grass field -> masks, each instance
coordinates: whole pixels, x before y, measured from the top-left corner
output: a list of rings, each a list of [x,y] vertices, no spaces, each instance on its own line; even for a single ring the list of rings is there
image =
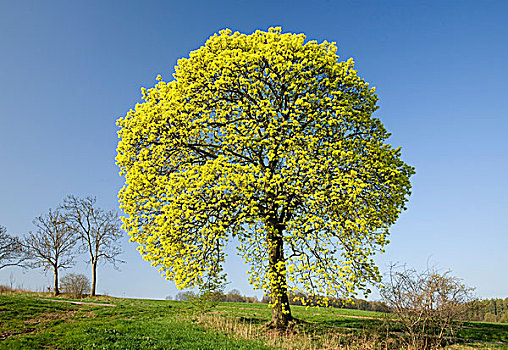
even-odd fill
[[[270,318],[270,310],[265,304],[221,303],[204,314],[189,302],[144,300],[99,297],[80,301],[115,305],[115,306],[76,304],[61,301],[56,302],[37,294],[18,294],[0,294],[0,349],[221,349],[332,349],[337,348],[354,349],[396,348],[396,340],[399,335],[395,326],[387,334],[384,314],[371,312],[341,309],[306,309],[302,307],[292,307],[293,315],[300,320],[287,335],[268,330],[265,325]],[[470,323],[459,334],[460,342],[449,348],[508,349],[508,324]]]

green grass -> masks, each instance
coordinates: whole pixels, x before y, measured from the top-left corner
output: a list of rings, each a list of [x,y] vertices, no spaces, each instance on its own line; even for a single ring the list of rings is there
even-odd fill
[[[159,301],[119,299],[114,300],[116,307],[77,305],[48,301],[33,296],[13,295],[0,295],[0,340],[0,349],[37,349],[46,347],[60,349],[268,349],[259,342],[244,340],[233,340],[225,335],[212,330],[207,330],[186,320],[191,310],[186,303]]]
[[[471,322],[465,324],[464,328],[459,331],[458,336],[462,338],[469,339],[473,339],[488,342],[493,342],[508,343],[508,324],[504,323]],[[508,346],[503,348],[508,349]]]
[[[45,300],[35,294],[0,294],[0,349],[38,349],[43,348],[66,349],[266,349],[273,348],[294,349],[321,348],[333,343],[343,347],[363,342],[371,345],[362,348],[370,349],[381,348],[376,340],[386,340],[386,316],[380,313],[342,309],[318,309],[292,306],[292,314],[300,321],[290,334],[283,335],[268,331],[264,326],[270,320],[271,310],[265,304],[221,303],[204,316],[188,302],[143,300],[112,298],[96,298],[82,300],[87,302],[114,303],[115,307],[72,304]],[[468,323],[458,336],[469,343],[477,341],[486,342],[471,344],[476,348],[493,348],[508,349],[508,324],[478,323]],[[391,321],[394,326],[390,337],[397,333],[397,323]]]

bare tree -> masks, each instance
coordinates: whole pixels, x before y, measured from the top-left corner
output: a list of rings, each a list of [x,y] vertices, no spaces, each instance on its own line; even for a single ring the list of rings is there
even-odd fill
[[[0,226],[0,269],[10,266],[21,266],[24,261],[26,260],[26,256],[23,251],[19,238],[12,236],[8,234],[5,227]]]
[[[90,196],[83,199],[69,194],[64,200],[63,208],[65,209],[69,223],[80,237],[84,248],[89,255],[89,261],[92,267],[91,297],[96,295],[97,272],[97,266],[99,262],[108,262],[114,264],[124,262],[117,258],[122,252],[118,241],[122,237],[121,224],[120,220],[117,214],[112,211],[106,211],[96,206],[96,198]]]
[[[415,270],[402,267],[391,266],[388,278],[381,290],[381,294],[384,300],[396,315],[407,336],[402,338],[408,349],[436,349],[443,345],[444,340],[454,336],[461,325],[461,321],[466,314],[469,303],[472,299],[472,293],[473,289],[462,284],[460,279],[451,275],[449,271],[441,274],[433,268],[429,268],[425,271],[420,273]]]
[[[76,243],[77,237],[66,222],[66,218],[58,209],[54,211],[50,209],[48,213],[35,218],[33,222],[37,229],[36,232],[29,232],[21,241],[22,247],[31,263],[31,267],[42,267],[53,270],[54,276],[54,295],[60,294],[58,283],[58,270],[61,268],[68,268],[72,266],[74,262],[73,258],[74,256],[73,251]]]

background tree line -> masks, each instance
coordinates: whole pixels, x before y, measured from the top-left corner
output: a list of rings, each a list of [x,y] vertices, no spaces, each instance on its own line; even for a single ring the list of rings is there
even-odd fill
[[[110,263],[114,265],[123,262],[118,258],[122,251],[118,240],[122,237],[121,223],[117,213],[99,208],[96,204],[96,198],[91,196],[80,198],[69,194],[56,209],[49,209],[47,213],[40,215],[33,220],[34,230],[27,233],[20,237],[9,235],[5,227],[0,227],[0,269],[9,266],[19,266],[25,268],[42,268],[53,273],[53,295],[60,295],[60,271],[74,266],[76,256],[81,253],[86,254],[91,267],[91,277],[90,296],[96,295],[97,275],[97,268],[99,263]],[[75,291],[76,283],[71,282],[79,280],[80,290],[88,285],[81,276],[77,279],[74,273],[70,277],[63,280],[66,289]],[[66,288],[70,285],[74,285],[72,289]]]
[[[338,308],[352,309],[381,312],[391,312],[390,308],[382,301],[370,301],[362,299],[356,299],[349,300],[338,298],[328,297],[328,303],[329,307]],[[300,293],[289,293],[289,301],[291,305],[310,306],[312,307],[321,306],[320,301],[324,298],[320,296],[311,296]],[[264,296],[261,301],[263,303],[269,303],[269,296]]]
[[[227,293],[223,293],[222,291],[214,291],[212,297],[213,301],[218,302],[232,302],[255,303],[259,303],[258,297],[251,297],[242,295],[240,291],[235,288]],[[196,293],[193,291],[183,291],[176,294],[175,300],[180,301],[191,301],[196,297]],[[171,297],[167,297],[166,299],[171,299]]]
[[[329,298],[329,306],[336,308],[342,308],[363,310],[381,312],[391,312],[391,309],[382,301],[371,301],[360,299],[355,299],[351,302],[344,299],[334,298]],[[233,289],[227,293],[224,293],[220,291],[214,291],[213,300],[219,302],[230,302],[253,303],[264,303],[268,304],[270,301],[270,297],[266,294],[260,301],[256,296],[251,297],[242,295],[240,291],[236,289]],[[291,305],[309,306],[320,306],[319,301],[315,298],[309,297],[302,294],[297,294],[291,293],[289,296],[289,301]],[[183,291],[175,294],[175,300],[180,301],[189,301],[196,297],[196,293],[193,291]],[[306,300],[305,305],[301,301],[302,299]],[[170,300],[171,296],[166,297],[166,299]]]
[[[487,299],[481,300],[475,300],[469,303],[468,313],[468,317],[472,320],[476,321],[508,323],[508,297],[504,299],[498,298]]]

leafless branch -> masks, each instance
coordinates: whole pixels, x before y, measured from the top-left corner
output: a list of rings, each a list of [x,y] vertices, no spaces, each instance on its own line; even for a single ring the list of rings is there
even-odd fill
[[[89,254],[89,261],[92,266],[92,278],[91,295],[95,295],[96,289],[96,283],[97,265],[101,262],[108,262],[112,264],[116,267],[118,263],[124,263],[118,257],[122,252],[118,241],[122,237],[121,224],[118,215],[112,211],[106,211],[96,206],[96,198],[91,196],[84,198],[79,198],[73,195],[69,195],[64,200],[62,207],[65,211],[67,219],[69,224],[79,237],[82,243],[82,248]]]
[[[33,223],[36,228],[36,232],[29,232],[21,241],[22,248],[30,262],[30,266],[35,267],[41,267],[53,271],[54,275],[54,291],[55,295],[59,295],[58,282],[58,269],[71,267],[74,263],[74,249],[77,239],[77,237],[67,223],[66,218],[58,209],[54,211],[50,209],[48,213],[35,218]]]
[[[15,237],[8,234],[5,227],[0,226],[0,269],[10,266],[23,266],[23,264],[26,260],[26,255],[25,255],[18,237]]]

